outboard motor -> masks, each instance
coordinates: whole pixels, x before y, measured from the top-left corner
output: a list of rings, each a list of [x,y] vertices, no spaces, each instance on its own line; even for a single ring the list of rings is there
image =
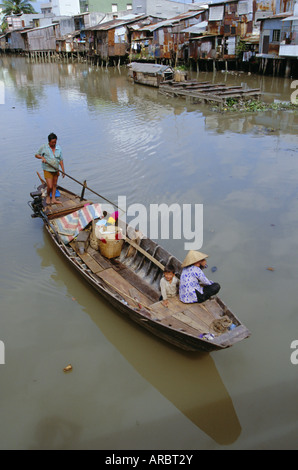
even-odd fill
[[[30,195],[32,197],[33,201],[30,201],[30,205],[33,211],[33,214],[31,214],[31,217],[35,218],[37,217],[41,217],[42,205],[42,192],[40,191],[34,191],[36,192],[31,192]]]

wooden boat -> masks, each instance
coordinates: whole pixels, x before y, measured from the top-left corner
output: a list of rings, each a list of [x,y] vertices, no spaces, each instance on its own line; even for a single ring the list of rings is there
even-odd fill
[[[138,63],[134,62],[128,65],[128,76],[132,79],[134,83],[150,86],[158,88],[161,82],[166,82],[174,77],[174,69],[168,65],[164,65],[147,63]]]
[[[148,238],[136,239],[137,232],[119,220],[118,227],[122,229],[124,238],[119,256],[107,259],[98,249],[99,244],[92,230],[95,222],[91,221],[69,242],[65,242],[59,226],[60,221],[88,208],[89,213],[94,206],[91,202],[81,197],[59,186],[61,204],[46,206],[41,191],[42,187],[31,193],[31,199],[28,203],[33,212],[32,217],[42,217],[45,228],[56,247],[75,270],[120,312],[133,321],[158,337],[184,350],[191,351],[211,351],[225,349],[250,336],[250,332],[231,311],[218,296],[214,297],[203,303],[185,304],[180,301],[178,296],[169,300],[169,304],[166,308],[161,301],[159,284],[165,265],[170,262],[179,278],[181,267],[181,262],[159,245]]]

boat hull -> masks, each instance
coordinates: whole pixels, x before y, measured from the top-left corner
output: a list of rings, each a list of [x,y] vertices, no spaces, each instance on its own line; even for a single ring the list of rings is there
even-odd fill
[[[53,226],[54,221],[59,215],[52,212],[50,220],[39,198],[35,195],[35,203],[30,204],[35,216],[43,219],[45,229],[55,246],[72,268],[122,315],[158,338],[186,351],[199,351],[210,352],[225,349],[250,336],[250,332],[241,322],[227,307],[221,299],[217,297],[202,304],[183,304],[178,298],[170,300],[170,308],[166,308],[159,300],[159,281],[163,271],[162,268],[170,259],[178,271],[181,267],[180,261],[150,239],[142,240],[144,248],[138,247],[126,238],[124,244],[120,258],[115,260],[107,260],[94,250],[89,247],[86,253],[80,254],[73,243],[64,243]],[[236,327],[231,331],[226,331],[211,338],[202,333],[209,331],[207,322],[227,315]],[[128,253],[133,246],[134,256],[129,258]],[[77,205],[82,206],[81,198]],[[64,211],[63,206],[56,210]]]
[[[236,342],[249,336],[248,330],[244,327],[239,332],[237,336],[232,338],[228,334],[225,342],[217,343],[200,339],[186,334],[168,326],[165,326],[155,320],[148,318],[147,313],[144,309],[138,309],[132,308],[124,303],[122,299],[117,298],[117,292],[113,294],[107,287],[85,269],[70,255],[67,252],[64,245],[58,242],[47,223],[45,223],[45,228],[48,234],[59,251],[68,262],[80,275],[91,286],[119,312],[127,318],[157,337],[183,350],[193,352],[198,351],[209,352],[216,351],[230,347]]]

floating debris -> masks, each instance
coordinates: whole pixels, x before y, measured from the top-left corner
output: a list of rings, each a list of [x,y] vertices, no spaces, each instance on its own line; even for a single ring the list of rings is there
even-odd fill
[[[271,111],[269,110],[277,111],[281,111],[287,110],[298,111],[298,106],[294,104],[289,102],[275,103],[266,103],[258,99],[236,99],[231,97],[226,100],[224,107],[218,105],[218,106],[213,107],[213,111],[218,112],[250,112]],[[271,127],[265,128],[265,125],[263,130],[267,134],[271,134],[277,131],[279,129],[269,128]]]
[[[276,269],[272,267],[270,267],[265,268],[269,271],[273,271]]]
[[[72,365],[70,364],[66,366],[63,370],[63,371],[67,373],[67,372],[71,372],[73,369]]]
[[[203,339],[210,340],[212,341],[215,337],[215,335],[211,333],[204,333],[200,335],[199,334],[199,338]]]

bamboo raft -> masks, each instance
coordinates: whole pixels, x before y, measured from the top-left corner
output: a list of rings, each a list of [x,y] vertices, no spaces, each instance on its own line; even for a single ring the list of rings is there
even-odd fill
[[[207,81],[201,82],[194,80],[188,80],[181,82],[177,82],[173,81],[166,81],[161,83],[159,87],[159,92],[167,96],[174,97],[181,97],[190,98],[195,101],[202,101],[208,103],[216,102],[224,105],[228,99],[239,100],[248,99],[252,98],[256,99],[260,99],[261,92],[259,88],[251,89],[245,89],[242,85],[236,86],[228,86],[223,83],[213,84]]]

